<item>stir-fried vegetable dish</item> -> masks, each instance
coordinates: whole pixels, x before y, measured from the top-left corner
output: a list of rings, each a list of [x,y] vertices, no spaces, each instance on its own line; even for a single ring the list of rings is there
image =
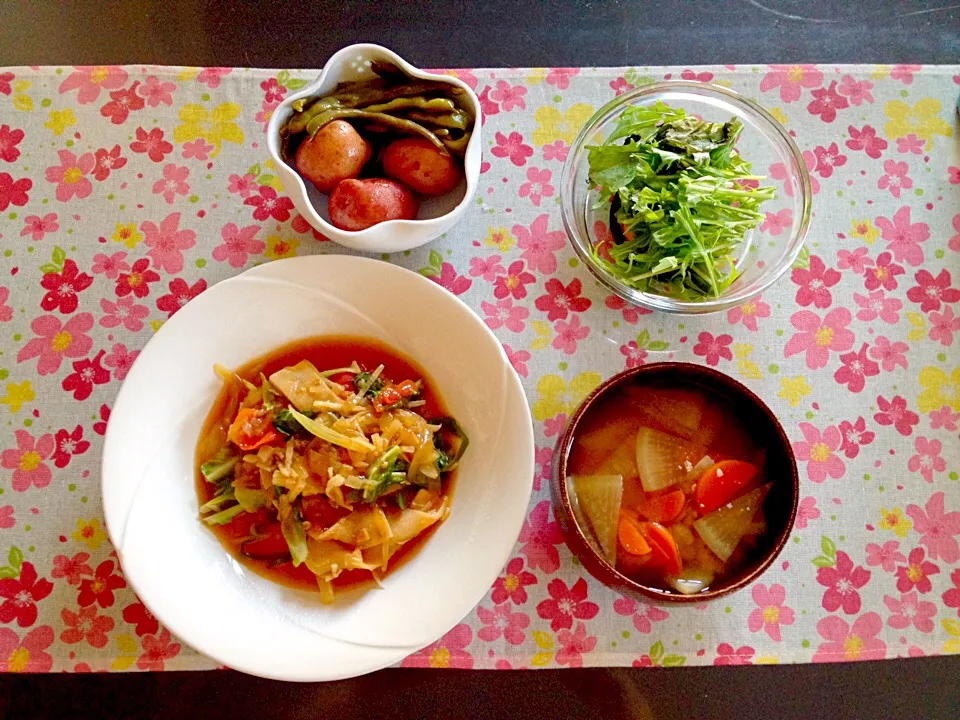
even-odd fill
[[[739,277],[737,262],[747,249],[747,234],[765,219],[758,206],[775,196],[774,187],[758,185],[766,177],[753,174],[735,147],[744,125],[736,118],[724,123],[712,123],[685,114],[684,110],[658,102],[653,105],[628,107],[620,116],[616,128],[601,145],[589,147],[590,182],[599,189],[598,208],[610,207],[610,228],[615,243],[595,247],[596,262],[621,281],[636,289],[686,300],[699,300],[717,297]]]
[[[579,523],[592,546],[616,569],[643,584],[683,594],[694,594],[707,589],[715,582],[735,575],[747,566],[768,528],[762,507],[769,490],[764,453],[726,402],[698,388],[664,388],[635,384],[590,410],[574,440],[570,456],[572,502]]]
[[[323,602],[333,602],[335,587],[372,575],[377,580],[394,567],[399,556],[419,541],[449,514],[453,475],[469,442],[466,434],[455,419],[446,415],[421,370],[377,343],[347,338],[327,338],[295,344],[236,371],[216,366],[225,385],[208,419],[198,446],[200,514],[203,523],[216,530],[223,543],[250,566],[276,579],[300,582],[310,579],[319,587]]]

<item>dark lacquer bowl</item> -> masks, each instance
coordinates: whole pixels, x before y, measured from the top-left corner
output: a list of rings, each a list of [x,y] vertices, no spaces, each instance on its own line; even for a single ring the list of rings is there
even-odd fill
[[[605,382],[586,398],[571,418],[558,447],[551,485],[554,509],[567,544],[589,573],[609,587],[638,599],[666,603],[699,603],[722,597],[754,582],[769,568],[787,543],[795,520],[799,499],[799,482],[795,459],[790,443],[779,421],[767,405],[749,389],[729,376],[710,368],[688,363],[666,362],[646,365],[619,373]],[[704,591],[688,595],[642,584],[619,572],[588,542],[586,534],[592,532],[578,523],[571,504],[568,463],[572,446],[583,418],[595,404],[637,381],[654,386],[699,388],[726,401],[766,454],[766,473],[773,485],[763,504],[768,530],[752,553],[747,566],[739,573],[717,581]]]

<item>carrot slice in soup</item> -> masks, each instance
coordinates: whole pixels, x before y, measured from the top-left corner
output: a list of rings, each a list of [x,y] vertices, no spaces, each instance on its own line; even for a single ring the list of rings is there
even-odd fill
[[[685,493],[681,490],[676,490],[665,494],[645,499],[642,503],[637,506],[637,512],[648,520],[661,523],[674,521],[683,512],[685,501]]]
[[[637,522],[629,515],[621,512],[618,529],[618,539],[621,546],[627,553],[636,556],[641,556],[648,555],[651,551],[651,547],[645,538],[639,527]]]
[[[697,510],[703,516],[729,503],[750,487],[757,476],[758,470],[753,464],[739,460],[725,460],[715,464],[706,470],[698,481],[696,494]]]
[[[652,552],[651,565],[662,569],[666,575],[678,575],[682,569],[682,562],[678,548],[674,539],[670,532],[657,522],[647,522],[640,525],[641,532],[649,544]]]

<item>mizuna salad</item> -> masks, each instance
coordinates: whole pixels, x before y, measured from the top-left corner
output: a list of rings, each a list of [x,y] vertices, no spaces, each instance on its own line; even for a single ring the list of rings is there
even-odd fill
[[[468,437],[455,419],[444,414],[421,372],[377,344],[342,340],[290,347],[237,372],[218,366],[215,371],[224,379],[224,389],[209,417],[198,447],[200,517],[234,553],[266,574],[279,573],[274,579],[304,580],[304,569],[315,578],[324,602],[333,602],[336,587],[364,577],[378,579],[390,569],[403,548],[411,547],[449,514],[453,474],[468,445]],[[358,351],[347,364],[341,358],[351,346]]]

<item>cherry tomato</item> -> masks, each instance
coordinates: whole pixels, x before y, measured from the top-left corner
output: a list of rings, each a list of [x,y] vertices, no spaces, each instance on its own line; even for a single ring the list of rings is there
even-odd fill
[[[410,380],[405,380],[397,385],[397,390],[403,398],[409,398],[418,392],[417,386],[415,382]]]

